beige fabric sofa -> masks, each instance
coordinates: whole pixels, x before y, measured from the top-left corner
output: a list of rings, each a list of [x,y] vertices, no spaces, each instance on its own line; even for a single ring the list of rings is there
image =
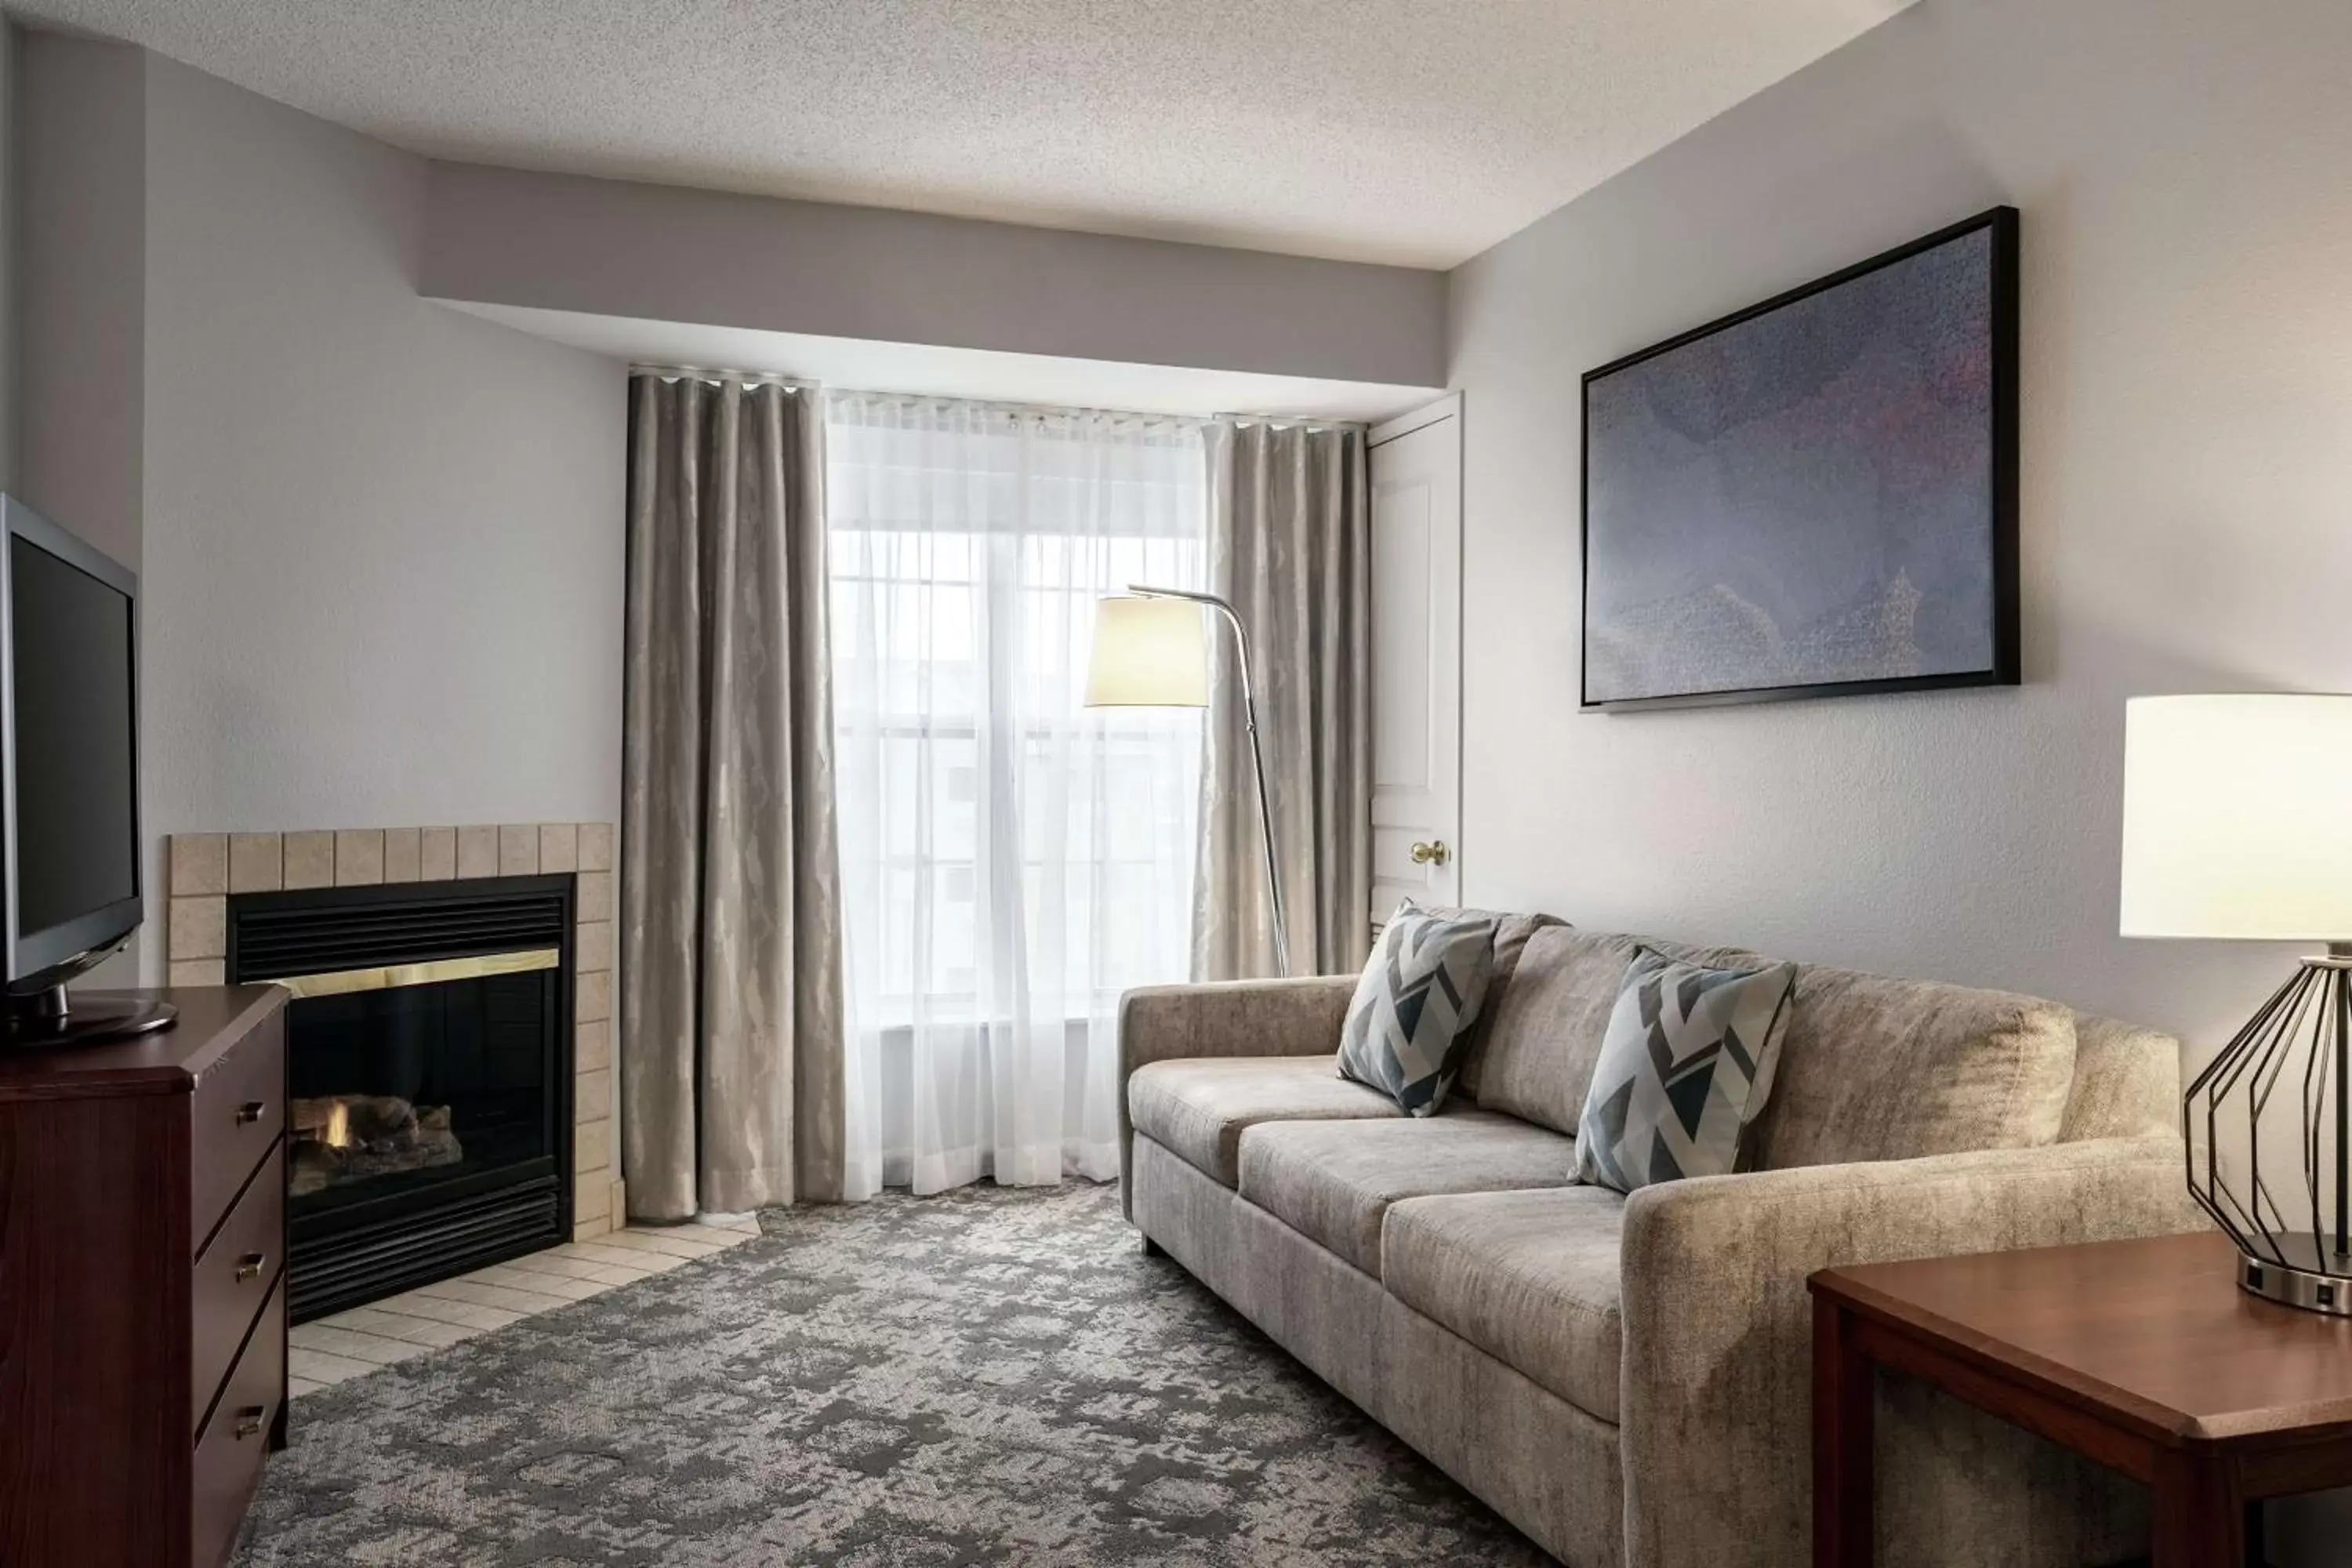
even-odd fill
[[[1800,1568],[1810,1561],[1809,1273],[1828,1265],[2200,1229],[2183,1189],[2175,1040],[2028,997],[1804,967],[1755,1172],[1616,1193],[1573,1184],[1573,1132],[1620,977],[1639,940],[1511,916],[1497,941],[1497,975],[1462,1084],[1441,1115],[1417,1121],[1335,1073],[1334,1051],[1354,976],[1171,987],[1132,992],[1122,1006],[1124,1198],[1141,1232],[1321,1376],[1573,1568]],[[1901,1567],[2053,1568],[2122,1562],[2147,1551],[2146,1498],[2134,1485],[1902,1379],[1885,1379],[1880,1391],[1880,1561]],[[1653,942],[1668,952],[1752,964],[1756,954]]]

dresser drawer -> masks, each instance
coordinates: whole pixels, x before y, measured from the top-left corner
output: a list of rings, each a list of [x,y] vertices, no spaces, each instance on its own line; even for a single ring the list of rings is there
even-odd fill
[[[285,1121],[284,1011],[281,1007],[198,1077],[191,1099],[191,1235],[201,1248],[252,1172],[282,1134]]]
[[[195,1264],[192,1289],[192,1419],[201,1424],[226,1371],[282,1271],[286,1189],[282,1143],[274,1146]]]
[[[215,1568],[225,1561],[258,1480],[285,1390],[285,1304],[282,1280],[272,1291],[257,1324],[223,1385],[219,1403],[195,1436],[192,1476],[191,1561],[198,1568]]]

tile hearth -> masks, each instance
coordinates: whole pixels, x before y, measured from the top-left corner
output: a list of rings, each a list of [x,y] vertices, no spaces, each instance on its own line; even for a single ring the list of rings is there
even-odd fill
[[[748,1241],[761,1234],[755,1218],[734,1221],[626,1226],[592,1241],[560,1246],[300,1325],[289,1331],[289,1387],[295,1397],[590,1297]]]

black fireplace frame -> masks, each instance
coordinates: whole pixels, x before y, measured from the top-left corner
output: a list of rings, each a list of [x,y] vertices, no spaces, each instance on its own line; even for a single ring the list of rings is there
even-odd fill
[[[554,898],[560,906],[556,999],[550,1045],[552,1175],[521,1180],[497,1170],[455,1178],[421,1192],[392,1194],[314,1215],[288,1215],[289,1319],[303,1322],[572,1240],[575,1193],[576,959],[576,876],[561,873],[446,881],[332,887],[230,895],[225,974],[232,984],[269,979],[266,967],[286,974],[511,952],[520,939],[548,946],[546,935],[521,939],[499,926],[497,906]],[[308,956],[310,967],[294,972],[262,961],[247,974],[248,945],[242,916],[268,917],[330,910],[398,910],[403,904],[474,928],[474,934],[417,939],[401,957],[359,957],[346,963],[330,950]],[[541,1195],[552,1180],[551,1218]],[[295,1042],[289,1038],[289,1099]],[[439,1218],[423,1229],[415,1221],[432,1215]]]

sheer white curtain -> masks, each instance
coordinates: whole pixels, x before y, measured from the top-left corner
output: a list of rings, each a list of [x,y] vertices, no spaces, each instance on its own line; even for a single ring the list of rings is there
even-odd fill
[[[1104,1179],[1117,1173],[1115,1007],[1125,988],[1187,978],[1202,726],[1199,713],[1081,706],[1096,597],[1138,582],[1198,586],[1205,573],[1205,460],[1202,429],[1187,421],[835,393],[826,413],[837,776],[847,984],[847,1197],[901,1184],[926,1194],[988,1176],[1005,1184],[1055,1183],[1066,1173]]]

